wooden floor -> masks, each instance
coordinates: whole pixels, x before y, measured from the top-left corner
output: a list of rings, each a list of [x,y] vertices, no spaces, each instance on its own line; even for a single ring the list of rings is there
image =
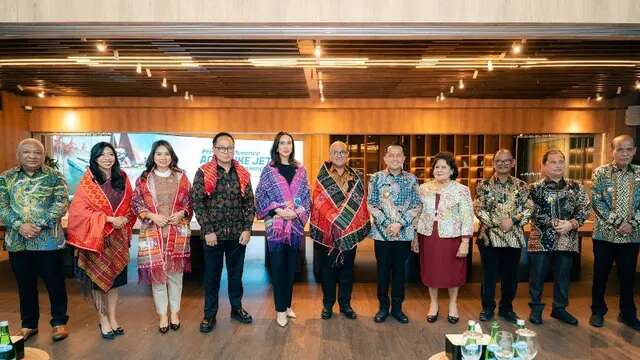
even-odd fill
[[[426,359],[444,349],[444,334],[463,331],[467,319],[477,319],[480,308],[478,282],[467,284],[461,291],[460,308],[461,322],[455,326],[447,323],[444,317],[434,324],[425,322],[427,304],[425,288],[416,284],[409,284],[404,309],[412,321],[405,326],[390,318],[383,324],[375,324],[372,319],[377,307],[374,282],[355,283],[352,304],[360,317],[354,321],[338,316],[326,321],[320,319],[321,290],[309,274],[307,281],[295,284],[293,306],[298,316],[287,328],[281,328],[275,323],[272,297],[268,275],[263,265],[263,242],[254,237],[247,254],[244,279],[245,287],[244,306],[254,317],[253,325],[243,325],[230,319],[224,279],[217,325],[212,333],[202,335],[197,329],[202,316],[202,287],[200,278],[185,279],[181,313],[182,325],[179,331],[162,335],[157,332],[157,322],[149,287],[136,285],[135,263],[129,270],[130,283],[122,289],[119,307],[119,321],[127,333],[113,341],[100,339],[94,309],[79,293],[79,286],[72,280],[68,280],[70,338],[55,344],[50,339],[48,301],[43,286],[40,296],[41,312],[40,333],[26,344],[45,350],[55,359],[362,359]],[[580,326],[574,327],[562,324],[548,316],[549,308],[545,312],[545,323],[541,326],[527,325],[539,333],[542,351],[536,359],[640,359],[640,332],[635,332],[617,323],[617,285],[612,281],[607,299],[610,309],[603,329],[595,329],[588,325],[592,263],[590,241],[585,246],[583,258],[583,277],[581,281],[572,283],[569,310],[579,318]],[[13,333],[19,328],[19,306],[15,282],[4,252],[0,256],[0,319],[8,319]],[[528,316],[527,283],[521,283],[514,309],[523,316]],[[446,313],[447,295],[443,294],[440,302],[442,315]],[[545,301],[550,304],[551,289],[547,283]],[[512,328],[510,324],[500,323],[504,327]],[[367,246],[363,246],[362,254],[366,254]],[[307,246],[309,260],[311,247]],[[476,257],[474,269],[478,266]]]

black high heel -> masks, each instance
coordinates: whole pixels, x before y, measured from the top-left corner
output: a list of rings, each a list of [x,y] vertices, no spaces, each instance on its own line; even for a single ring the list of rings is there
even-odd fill
[[[111,340],[115,339],[115,334],[113,330],[106,333],[105,334],[102,330],[101,324],[98,324],[98,325],[102,338],[107,340]]]
[[[170,326],[171,330],[177,331],[180,327],[180,323],[175,324],[170,322]]]
[[[450,324],[454,324],[458,323],[459,319],[459,317],[455,317],[450,315],[447,318],[447,319]]]
[[[434,315],[427,315],[426,319],[428,323],[433,323],[437,321],[439,315],[439,311]]]
[[[121,327],[119,327],[113,330],[114,335],[119,336],[124,335],[125,332],[123,328]]]

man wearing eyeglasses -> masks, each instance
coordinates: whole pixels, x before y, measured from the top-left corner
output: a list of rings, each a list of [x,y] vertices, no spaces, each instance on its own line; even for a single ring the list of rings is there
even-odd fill
[[[348,149],[345,143],[338,141],[331,144],[329,153],[330,161],[323,164],[318,174],[313,192],[313,202],[310,221],[311,236],[316,243],[316,251],[320,252],[320,270],[323,294],[323,309],[321,313],[321,318],[326,320],[332,317],[332,309],[336,299],[336,281],[339,285],[339,292],[338,301],[341,313],[349,319],[356,319],[357,315],[350,305],[353,281],[353,269],[357,243],[361,241],[368,235],[371,226],[367,207],[362,174],[348,166]]]
[[[246,246],[249,242],[255,213],[254,196],[250,181],[250,173],[234,159],[234,150],[235,142],[232,136],[224,131],[213,137],[213,159],[200,167],[194,178],[192,194],[194,212],[201,228],[201,233],[204,239],[204,258],[205,262],[204,279],[204,317],[200,325],[200,332],[209,333],[215,325],[218,306],[218,296],[224,256],[226,259],[226,266],[228,277],[228,294],[231,305],[231,318],[245,324],[252,323],[252,317],[242,306],[241,301],[243,293],[242,278]]]
[[[501,278],[501,297],[499,307],[499,315],[509,322],[516,323],[519,317],[513,310],[512,302],[516,294],[518,281],[518,272],[521,250],[525,243],[523,227],[528,221],[532,213],[532,204],[529,198],[528,184],[510,175],[515,163],[512,153],[507,149],[501,149],[496,152],[493,158],[493,164],[494,172],[493,176],[478,183],[476,199],[474,203],[475,213],[480,221],[480,227],[477,242],[481,257],[483,276],[481,287],[481,294],[482,310],[479,316],[480,321],[487,321],[493,318],[496,305],[495,298],[496,280]]]

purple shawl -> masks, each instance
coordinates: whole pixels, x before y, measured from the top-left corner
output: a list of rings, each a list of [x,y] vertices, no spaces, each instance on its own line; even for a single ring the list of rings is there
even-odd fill
[[[257,218],[265,221],[266,238],[270,250],[286,244],[298,248],[304,238],[304,227],[309,218],[311,201],[306,171],[300,163],[296,164],[296,171],[290,185],[279,172],[272,161],[263,169],[256,190]],[[286,220],[280,217],[273,218],[269,213],[273,210],[288,207],[293,209],[299,217],[292,220]]]

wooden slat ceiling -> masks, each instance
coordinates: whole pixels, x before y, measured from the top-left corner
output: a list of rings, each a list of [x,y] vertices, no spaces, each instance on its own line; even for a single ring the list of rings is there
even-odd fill
[[[491,72],[481,67],[476,79],[472,79],[473,69],[441,69],[392,66],[385,67],[321,69],[325,98],[376,98],[435,97],[442,92],[449,97],[474,98],[588,98],[600,93],[608,99],[634,91],[634,82],[640,78],[640,69],[636,67],[560,67],[521,69],[497,69]],[[309,98],[303,69],[290,67],[210,66],[187,68],[152,69],[152,77],[136,73],[135,69],[114,67],[91,67],[76,64],[63,66],[0,66],[0,89],[32,97],[42,89],[48,94],[82,96],[182,96],[185,90],[196,96],[246,97],[255,98]],[[215,60],[245,60],[249,58],[309,57],[307,50],[302,56],[297,40],[253,40],[105,39],[109,51],[100,54],[95,47],[96,40],[72,39],[30,39],[26,40],[0,40],[0,60],[31,58],[61,59],[71,56],[111,56],[113,50],[118,50],[119,56],[189,56],[196,62]],[[358,57],[383,60],[418,60],[422,58],[441,58],[496,57],[505,51],[508,58],[513,39],[499,40],[325,40],[321,42],[322,56],[335,58]],[[562,40],[527,40],[522,57],[546,58],[550,60],[640,60],[640,41]],[[466,89],[449,94],[450,86],[457,86],[459,79],[464,79]],[[167,77],[169,86],[163,89],[160,85],[162,77]],[[179,93],[174,94],[171,87],[175,84]],[[617,94],[618,86],[622,86],[622,94]]]

